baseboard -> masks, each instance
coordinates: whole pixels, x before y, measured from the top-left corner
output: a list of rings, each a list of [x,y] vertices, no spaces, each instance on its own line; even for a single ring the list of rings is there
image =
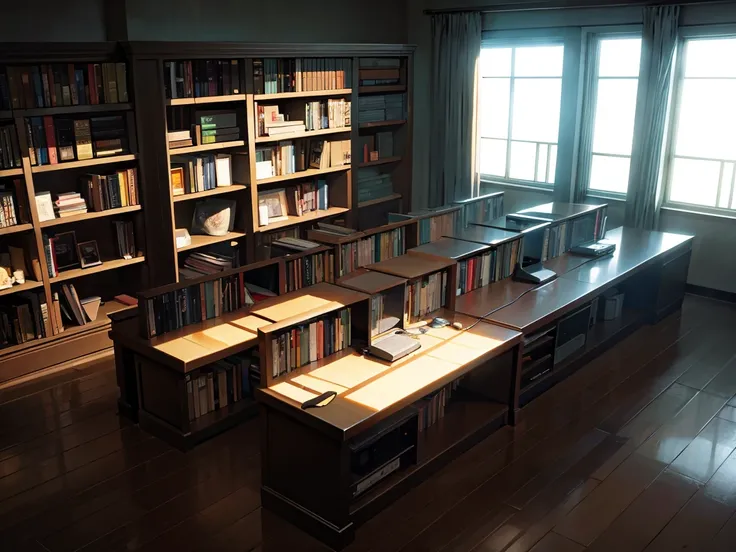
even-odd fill
[[[700,296],[727,302],[736,303],[736,293],[690,284],[686,284],[686,293]]]

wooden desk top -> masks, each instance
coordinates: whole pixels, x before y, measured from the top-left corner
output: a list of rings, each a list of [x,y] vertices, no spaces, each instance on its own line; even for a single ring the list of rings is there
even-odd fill
[[[407,279],[392,275],[360,268],[338,279],[337,284],[344,287],[360,292],[372,295],[386,290],[390,288],[406,284]]]
[[[454,230],[446,236],[448,237],[483,244],[496,246],[522,237],[520,233],[472,224],[464,229]]]
[[[433,256],[421,254],[397,256],[396,257],[365,266],[369,270],[380,272],[409,279],[415,279],[425,275],[440,271],[454,265],[456,261]]]
[[[472,256],[482,254],[491,250],[491,246],[475,242],[446,237],[443,237],[438,240],[407,250],[408,254],[422,253],[441,257],[457,261]]]
[[[260,302],[252,307],[251,313],[272,322],[280,322],[286,319],[327,306],[331,303],[350,304],[364,297],[359,293],[342,287],[327,283],[320,283],[284,295],[270,298]]]
[[[449,327],[431,330],[420,337],[422,349],[392,364],[350,350],[336,355],[327,363],[315,363],[315,370],[288,378],[268,388],[256,390],[257,397],[270,405],[289,413],[341,440],[349,439],[386,417],[414,402],[429,393],[449,383],[489,359],[507,351],[520,342],[521,334],[511,330],[480,321],[473,329],[459,331]],[[301,410],[301,403],[328,390],[333,390],[339,393],[335,400],[324,408]],[[459,314],[444,312],[441,316],[463,323],[466,328],[476,320]]]

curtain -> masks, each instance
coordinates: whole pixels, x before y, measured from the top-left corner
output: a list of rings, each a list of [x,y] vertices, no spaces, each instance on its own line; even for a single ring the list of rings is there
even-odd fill
[[[598,55],[600,43],[597,36],[590,34],[586,47],[584,65],[586,69],[583,88],[584,92],[581,126],[578,154],[578,166],[572,193],[572,200],[575,204],[584,202],[589,184],[592,159],[593,136],[594,130],[597,90]]]
[[[663,161],[663,145],[665,137],[678,29],[679,6],[644,7],[642,38],[641,64],[630,173],[625,214],[625,225],[639,228],[657,229],[661,204],[661,176]]]
[[[476,143],[477,71],[481,45],[481,14],[476,12],[434,14],[431,21],[432,37],[432,69],[430,97],[429,207],[434,207],[470,197],[477,188],[479,179],[475,157]]]

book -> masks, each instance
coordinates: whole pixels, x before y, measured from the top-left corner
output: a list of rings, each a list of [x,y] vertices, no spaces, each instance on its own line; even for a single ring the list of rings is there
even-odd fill
[[[334,282],[334,254],[333,250],[329,250],[306,255],[295,259],[290,259],[286,256],[286,287],[287,291],[294,291],[312,285],[323,282]],[[283,243],[273,242],[271,245],[271,252],[272,258],[281,254],[294,252],[293,250],[285,249]]]
[[[400,227],[384,232],[379,232],[353,242],[340,245],[338,263],[338,277],[348,274],[361,267],[405,254],[406,248],[405,227]]]
[[[93,158],[92,139],[89,120],[74,120],[74,133],[77,156],[78,160],[90,159]]]
[[[238,94],[242,93],[242,81],[240,60],[232,59],[228,60],[198,60],[164,61],[163,78],[166,98],[171,99],[228,95]]]
[[[53,220],[56,216],[55,215],[53,202],[50,192],[37,192],[35,197],[39,221]]]
[[[329,90],[338,90],[350,88],[352,80],[352,60],[348,58],[266,58],[254,60],[254,85],[256,94],[274,94],[288,92],[295,92]]]

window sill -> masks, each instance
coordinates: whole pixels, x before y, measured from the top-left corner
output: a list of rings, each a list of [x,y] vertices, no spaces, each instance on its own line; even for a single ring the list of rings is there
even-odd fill
[[[591,193],[586,193],[586,198],[592,198],[604,200],[609,202],[614,201],[612,202],[626,203],[626,198],[619,195],[609,194],[602,192],[597,192]]]
[[[723,213],[717,213],[705,211],[701,211],[697,210],[680,207],[668,206],[663,206],[660,208],[664,211],[668,211],[685,214],[709,218],[714,218],[726,220],[736,220],[736,213],[732,215]]]
[[[504,187],[521,190],[553,194],[554,190],[552,186],[536,186],[529,184],[514,183],[495,180],[481,178],[481,185],[488,185]]]

